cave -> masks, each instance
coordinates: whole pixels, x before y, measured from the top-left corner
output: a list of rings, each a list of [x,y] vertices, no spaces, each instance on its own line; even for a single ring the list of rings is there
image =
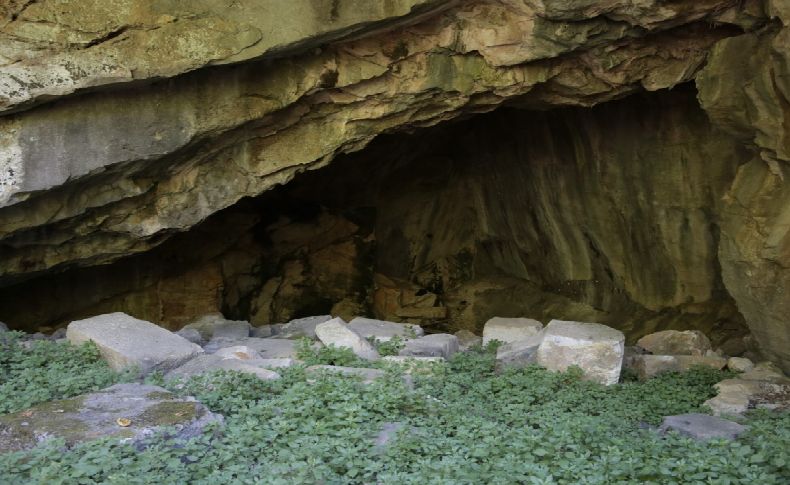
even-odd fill
[[[481,331],[483,323],[494,316],[595,321],[623,330],[631,340],[664,329],[701,329],[719,346],[749,333],[744,319],[723,281],[718,251],[723,197],[749,154],[712,127],[698,103],[695,87],[686,83],[671,90],[637,94],[589,108],[526,109],[515,105],[409,132],[380,136],[364,149],[342,156],[323,168],[306,172],[262,195],[244,199],[151,251],[96,267],[75,269],[3,288],[0,319],[31,329],[63,325],[75,319],[109,311],[122,311],[176,329],[203,313],[216,312],[257,325],[281,322],[312,315],[333,314],[349,319],[359,315],[416,323],[434,332]]]
[[[49,333],[80,317],[122,311],[175,331],[199,315],[216,312],[260,326],[315,314],[361,315],[422,324],[429,332],[479,331],[490,316],[599,322],[622,330],[630,342],[659,329],[700,329],[730,356],[748,351],[790,370],[790,235],[788,49],[787,11],[771,2],[720,0],[634,4],[619,2],[410,1],[377,3],[317,2],[279,18],[255,2],[239,2],[234,11],[207,0],[170,14],[146,4],[108,20],[97,10],[93,30],[62,34],[86,18],[77,1],[52,12],[50,2],[14,2],[0,31],[5,48],[0,54],[0,320],[12,328]]]

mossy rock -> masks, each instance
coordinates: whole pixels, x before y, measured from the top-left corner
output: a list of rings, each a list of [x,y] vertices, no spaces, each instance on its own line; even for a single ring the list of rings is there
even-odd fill
[[[20,412],[0,416],[0,453],[31,448],[51,438],[62,438],[68,446],[95,439],[110,437],[134,441],[165,427],[172,427],[179,436],[188,437],[201,432],[208,423],[222,420],[221,416],[211,413],[200,403],[190,398],[180,398],[160,387],[140,384],[118,384],[106,389],[70,399],[48,402]]]

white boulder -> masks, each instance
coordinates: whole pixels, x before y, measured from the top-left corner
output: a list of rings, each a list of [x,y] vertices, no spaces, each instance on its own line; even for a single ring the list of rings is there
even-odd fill
[[[348,327],[356,332],[366,338],[372,337],[381,342],[386,342],[397,336],[404,339],[415,338],[424,335],[423,329],[418,325],[399,323],[360,317],[356,317],[348,323]]]
[[[483,345],[487,345],[491,340],[498,340],[505,344],[526,339],[539,333],[543,328],[543,324],[537,320],[526,318],[509,318],[495,317],[488,320],[485,324],[483,330]]]

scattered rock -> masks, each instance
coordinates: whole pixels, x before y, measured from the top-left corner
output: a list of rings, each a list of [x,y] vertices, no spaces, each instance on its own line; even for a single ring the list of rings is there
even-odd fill
[[[203,345],[203,340],[202,336],[198,330],[194,328],[183,328],[176,332],[176,336],[177,335],[195,344],[199,345]]]
[[[323,344],[349,348],[359,357],[368,360],[376,360],[380,358],[378,353],[371,343],[367,341],[364,337],[348,327],[341,318],[336,318],[329,321],[317,325],[315,329],[316,334]]]
[[[711,350],[711,344],[709,340],[702,332],[695,330],[682,331],[672,330],[667,330],[650,334],[643,337],[637,341],[637,345],[650,352],[657,355],[705,355],[706,351]]]
[[[249,337],[252,327],[247,321],[235,321],[225,319],[223,315],[219,313],[210,313],[202,316],[182,328],[187,329],[194,329],[198,331],[204,341],[208,341],[217,338],[236,339]]]
[[[180,398],[160,387],[141,384],[118,384],[106,389],[74,398],[44,403],[25,411],[0,416],[0,452],[4,452],[27,449],[52,438],[63,438],[69,447],[82,442],[101,438],[116,437],[123,442],[137,442],[164,427],[172,427],[175,431],[174,437],[184,439],[199,435],[208,423],[222,422],[222,417],[212,413],[200,403],[189,397]]]
[[[384,371],[377,369],[359,368],[328,365],[316,365],[307,367],[306,372],[310,374],[328,373],[341,374],[349,376],[356,376],[362,378],[363,383],[367,384],[371,383],[376,379],[380,378],[386,375]]]
[[[225,358],[215,355],[202,355],[193,359],[181,366],[167,373],[165,378],[169,380],[178,378],[183,379],[187,379],[191,377],[209,372],[220,370],[235,371],[252,374],[263,380],[271,380],[280,378],[279,374],[266,368],[261,359],[253,360],[245,360],[230,358]]]
[[[494,317],[487,321],[484,326],[483,333],[483,346],[493,340],[498,340],[506,344],[517,341],[527,339],[541,332],[543,328],[543,324],[537,320],[526,318],[510,318]]]
[[[406,341],[404,348],[399,353],[400,356],[430,357],[441,357],[448,359],[459,350],[459,344],[456,336],[449,334],[434,334]]]
[[[538,349],[543,339],[543,333],[530,336],[525,339],[509,343],[502,346],[497,349],[496,359],[499,367],[523,367],[536,362]]]
[[[296,341],[287,339],[267,338],[259,338],[250,337],[236,340],[220,339],[211,340],[203,349],[209,353],[214,353],[223,348],[239,346],[245,346],[257,352],[261,358],[267,359],[296,358],[297,350],[297,345]]]
[[[716,369],[723,369],[727,363],[727,359],[720,357],[713,357],[690,355],[656,355],[647,354],[643,355],[630,356],[627,360],[629,367],[636,371],[636,372],[641,379],[646,379],[657,375],[664,372],[683,372],[688,370],[695,366],[704,366]]]
[[[256,327],[252,327],[250,333],[250,337],[259,338],[266,338],[275,335],[273,325],[261,325]]]
[[[424,331],[419,325],[407,324],[372,319],[360,317],[356,317],[348,323],[348,327],[364,337],[365,339],[372,337],[381,342],[386,342],[397,336],[405,339],[414,338],[424,335]]]
[[[705,440],[717,438],[733,440],[749,428],[740,424],[717,417],[704,414],[692,413],[665,417],[659,429],[660,434],[665,434],[670,431],[674,431],[684,436],[690,437],[699,440]]]
[[[134,318],[124,313],[112,313],[72,322],[67,327],[67,339],[74,344],[81,344],[88,341],[93,341],[111,368],[118,370],[136,366],[143,375],[155,370],[168,371],[204,352],[199,346],[167,330],[152,323]]]
[[[289,339],[297,339],[305,337],[312,339],[317,339],[315,328],[318,325],[333,319],[332,315],[322,315],[320,316],[313,316],[302,318],[292,320],[282,326],[277,335],[278,338]]]
[[[260,359],[261,355],[256,351],[246,346],[241,345],[237,346],[225,347],[218,350],[213,354],[216,356],[225,359],[232,359],[247,360]]]
[[[476,335],[472,332],[468,330],[463,329],[458,331],[454,335],[458,338],[459,346],[459,351],[466,351],[473,347],[477,345],[482,345],[482,337]]]
[[[552,320],[544,330],[544,337],[537,351],[537,362],[548,370],[565,371],[571,366],[578,366],[583,370],[585,378],[606,385],[611,385],[618,382],[622,366],[624,351],[624,336],[622,332],[601,324],[556,320]]]
[[[727,369],[738,372],[746,372],[751,371],[754,367],[754,363],[750,360],[746,358],[738,357],[730,357],[727,361]]]

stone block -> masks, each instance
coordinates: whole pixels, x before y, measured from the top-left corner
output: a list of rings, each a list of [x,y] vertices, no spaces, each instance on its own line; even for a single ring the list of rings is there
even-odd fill
[[[543,327],[542,323],[536,320],[527,318],[509,318],[495,317],[488,320],[485,324],[483,330],[483,346],[494,340],[499,340],[504,344],[526,339],[542,331]]]

